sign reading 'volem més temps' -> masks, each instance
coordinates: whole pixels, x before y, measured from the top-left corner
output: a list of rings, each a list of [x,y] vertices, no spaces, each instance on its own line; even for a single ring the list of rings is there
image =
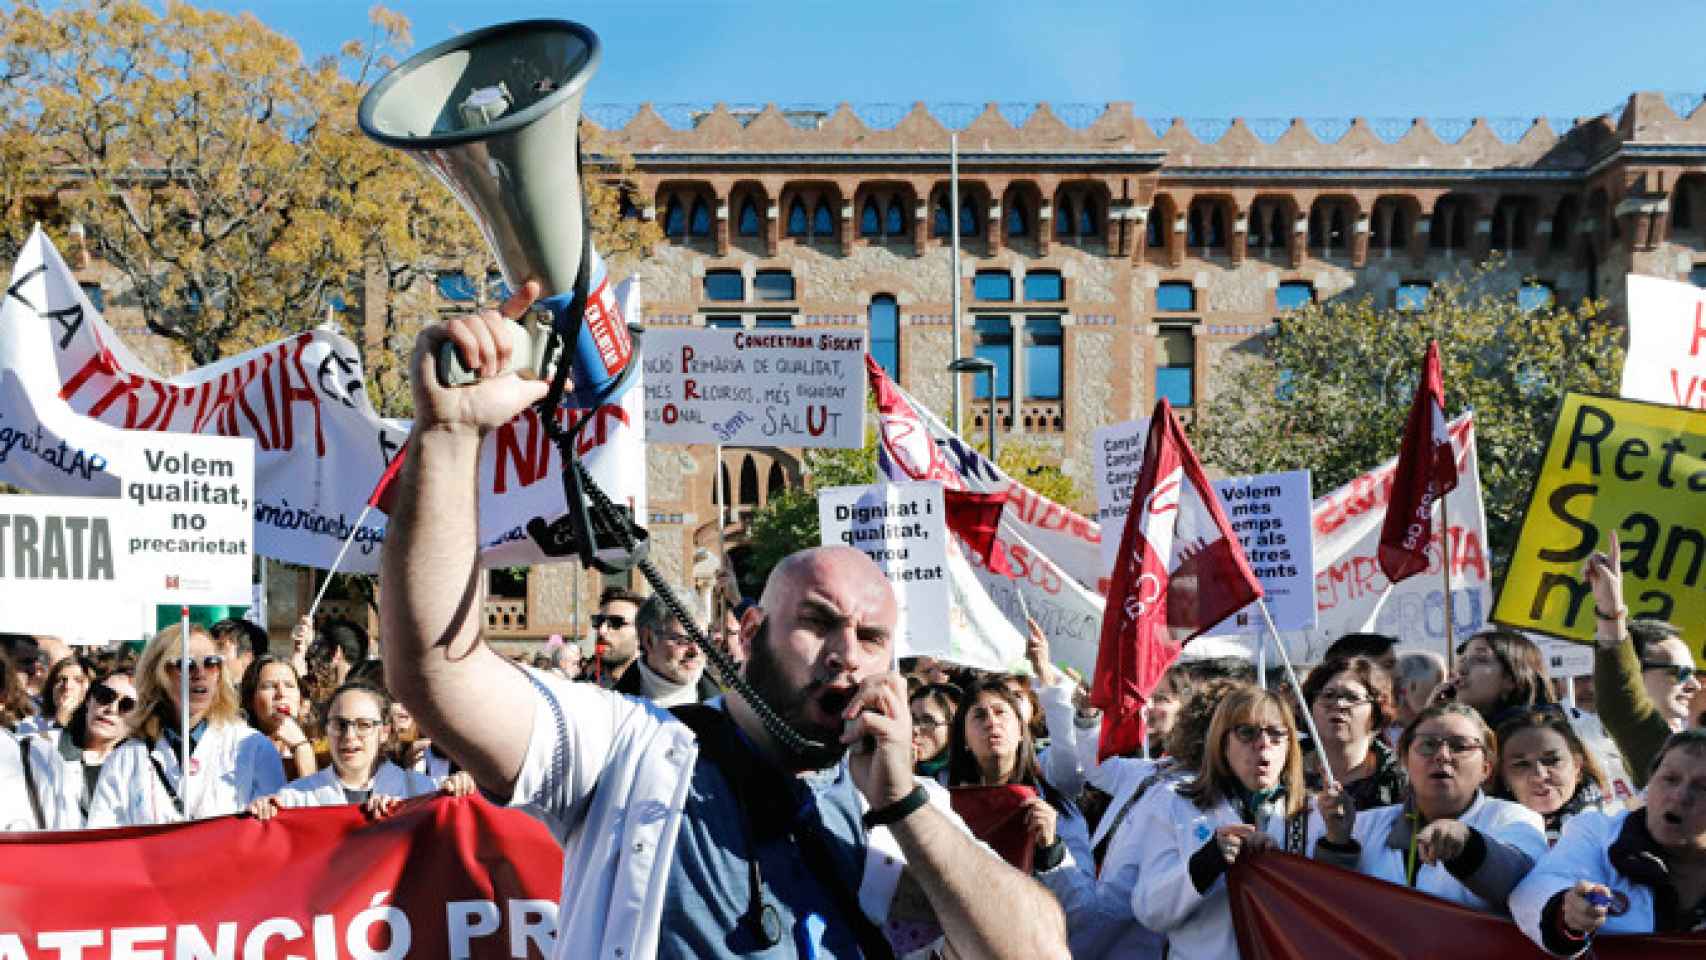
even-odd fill
[[[133,560],[128,550],[131,507],[120,499],[0,495],[0,632],[58,635],[74,642],[99,643],[131,638],[137,633],[138,613]]]
[[[1311,476],[1309,471],[1291,471],[1218,480],[1212,484],[1253,571],[1262,583],[1266,603],[1278,629],[1291,631],[1312,629],[1316,623],[1315,581],[1311,511]],[[1222,623],[1213,633],[1266,633],[1266,625],[1253,603]]]
[[[648,331],[643,340],[646,436],[652,443],[857,448],[864,444],[865,342],[863,332],[774,329],[740,330],[659,327]]]
[[[132,509],[133,520],[126,545],[142,578],[138,593],[147,603],[248,604],[252,598],[254,443],[251,439],[192,434],[137,433],[112,468],[120,480],[121,497]]]
[[[1678,625],[1697,656],[1706,637],[1706,592],[1700,588],[1706,569],[1706,412],[1569,392],[1563,400],[1538,473],[1493,619],[1507,625],[1582,641],[1590,641],[1595,629],[1592,589],[1580,577],[1583,562],[1593,551],[1607,549],[1612,531],[1620,541],[1625,596],[1631,615],[1662,619]]]
[[[942,485],[932,482],[824,488],[817,494],[822,544],[851,546],[867,554],[893,586],[898,608],[896,657],[947,654],[950,650],[947,536]]]

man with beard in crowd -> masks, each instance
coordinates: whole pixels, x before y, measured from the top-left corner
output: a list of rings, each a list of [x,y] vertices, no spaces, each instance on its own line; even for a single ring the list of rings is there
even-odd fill
[[[947,808],[913,773],[905,682],[892,669],[897,604],[888,582],[869,560],[851,548],[823,548],[790,556],[774,569],[761,599],[742,619],[753,692],[815,746],[791,746],[771,734],[746,696],[736,693],[708,707],[683,707],[680,715],[593,687],[520,670],[480,640],[477,484],[480,438],[544,396],[544,385],[501,373],[509,349],[502,318],[520,316],[538,289],[531,282],[498,311],[460,317],[421,332],[412,364],[416,420],[382,559],[386,679],[419,720],[492,797],[534,811],[566,848],[557,957],[727,957],[757,954],[786,943],[794,955],[843,958],[893,956],[883,924],[934,923],[961,957],[1066,957],[1061,909],[1044,889],[978,845]],[[438,383],[435,352],[448,339],[485,380],[447,390]]]

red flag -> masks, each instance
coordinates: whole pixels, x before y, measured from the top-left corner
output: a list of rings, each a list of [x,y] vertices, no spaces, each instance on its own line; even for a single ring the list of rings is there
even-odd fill
[[[1378,563],[1390,582],[1395,583],[1427,569],[1434,503],[1458,485],[1458,473],[1445,417],[1442,379],[1437,342],[1430,340],[1421,377],[1406,426],[1378,548]]]
[[[1170,404],[1163,398],[1157,405],[1121,541],[1104,614],[1091,701],[1105,712],[1098,751],[1101,758],[1136,752],[1144,735],[1142,707],[1187,642],[1264,594]]]
[[[998,537],[1001,514],[1008,497],[1001,493],[980,494],[962,490],[944,489],[945,522],[947,527],[981,558],[992,571],[1010,576],[1014,575]]]
[[[1024,804],[1037,795],[1034,789],[1024,785],[955,787],[949,791],[952,808],[963,820],[976,838],[982,841],[1006,861],[1026,874],[1030,873],[1033,863],[1035,846],[1026,828]]]
[[[367,501],[367,505],[376,508],[389,515],[394,505],[394,500],[398,485],[397,480],[408,451],[408,446],[406,440],[387,465]]]

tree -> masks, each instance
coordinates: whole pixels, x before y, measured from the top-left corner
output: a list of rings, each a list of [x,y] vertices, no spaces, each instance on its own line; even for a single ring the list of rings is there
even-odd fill
[[[1473,408],[1489,538],[1496,574],[1502,577],[1557,406],[1566,390],[1615,393],[1623,361],[1620,327],[1600,316],[1604,304],[1585,301],[1571,308],[1548,299],[1543,305],[1523,304],[1501,262],[1491,261],[1434,286],[1419,309],[1378,308],[1369,297],[1314,304],[1287,315],[1275,333],[1247,355],[1230,355],[1214,373],[1212,396],[1194,430],[1194,442],[1205,460],[1235,474],[1309,468],[1316,492],[1329,491],[1396,453],[1428,340],[1439,340],[1448,418]],[[1536,298],[1544,287],[1525,287]]]
[[[856,449],[810,449],[805,452],[805,482],[801,487],[791,488],[771,498],[754,513],[749,523],[750,555],[744,570],[739,571],[742,591],[747,596],[758,596],[770,572],[781,559],[796,551],[818,545],[821,541],[817,502],[817,490],[828,487],[872,484],[877,481],[877,435],[874,425],[866,430],[864,446]]]

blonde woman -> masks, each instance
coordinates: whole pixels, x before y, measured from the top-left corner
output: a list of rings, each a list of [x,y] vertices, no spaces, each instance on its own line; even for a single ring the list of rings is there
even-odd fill
[[[179,763],[182,744],[180,694],[182,647],[178,625],[163,630],[148,644],[137,663],[135,677],[137,707],[129,722],[134,737],[117,748],[105,763],[89,813],[89,827],[158,824],[241,813],[255,799],[278,791],[285,783],[281,758],[267,737],[244,722],[236,691],[227,680],[214,640],[204,627],[191,626],[189,641],[190,764],[187,778]]]

